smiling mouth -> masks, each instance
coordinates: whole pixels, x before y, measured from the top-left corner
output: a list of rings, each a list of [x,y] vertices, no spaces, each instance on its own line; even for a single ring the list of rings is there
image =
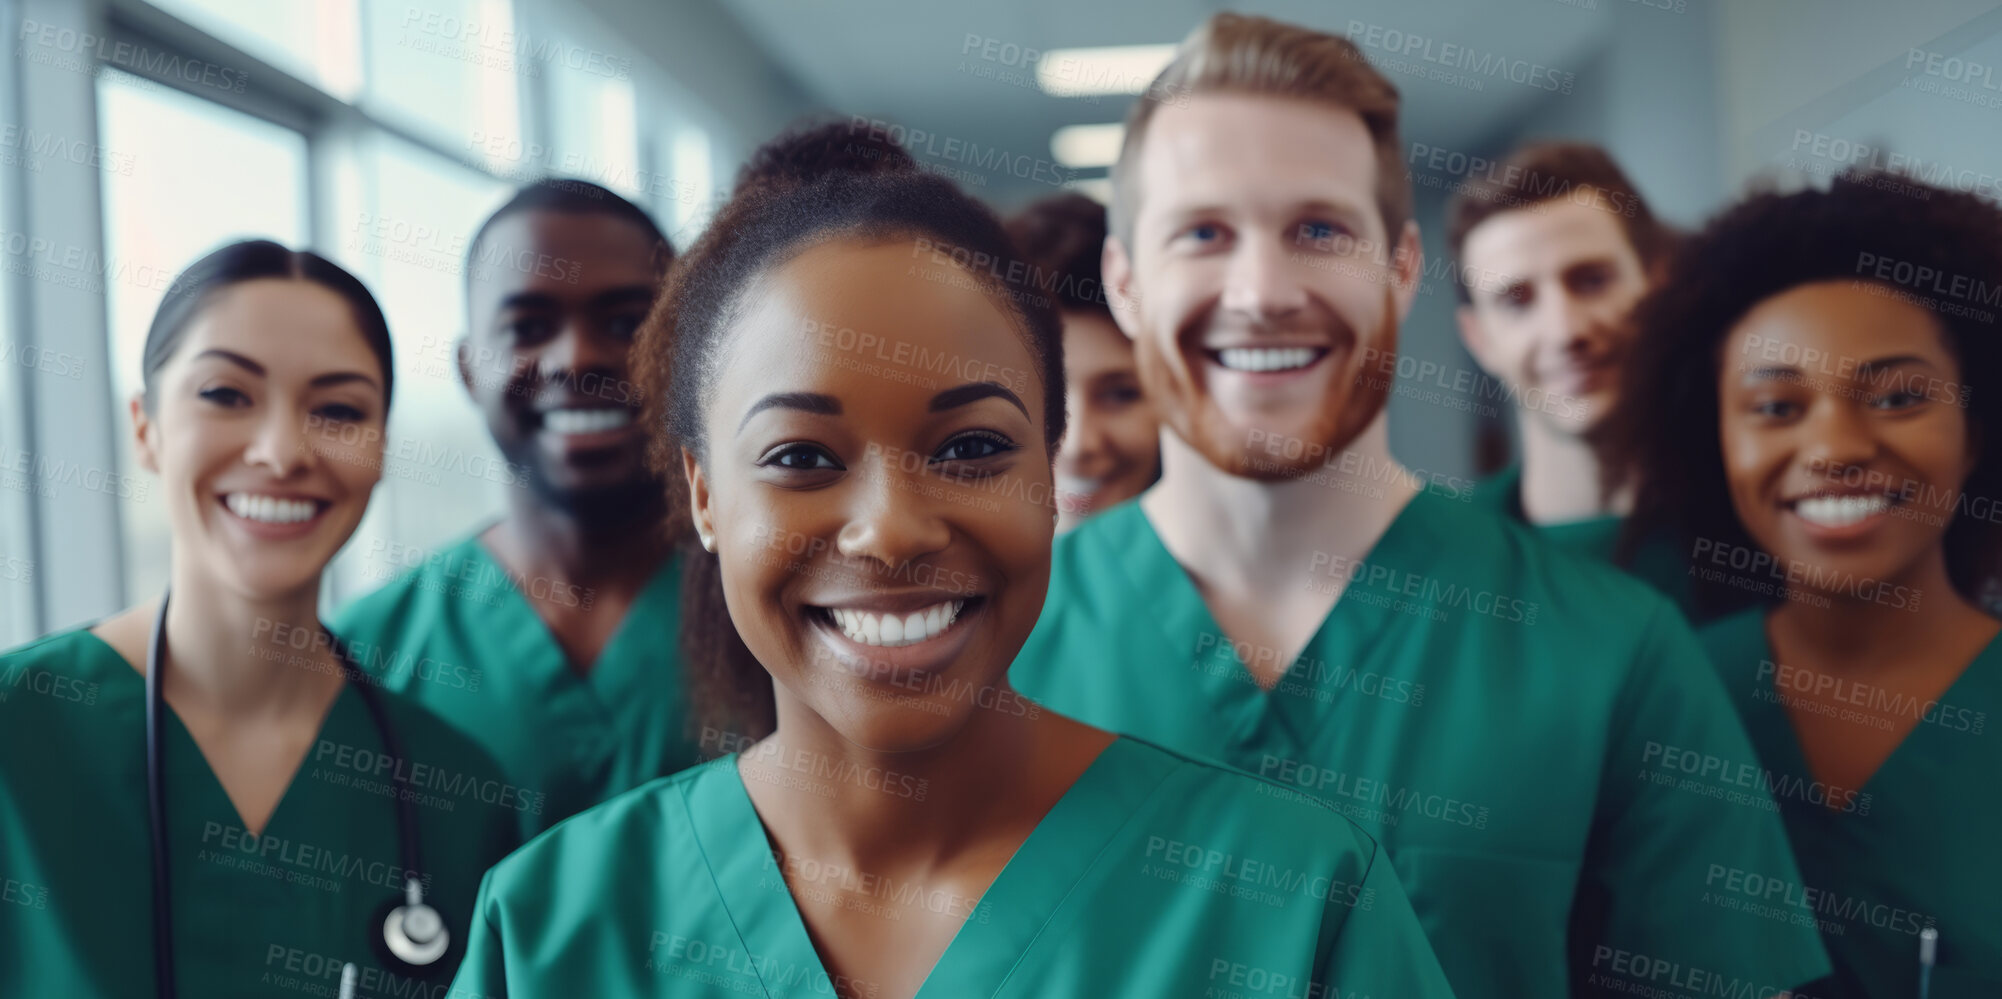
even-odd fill
[[[950,631],[968,605],[978,606],[983,598],[973,597],[941,602],[909,613],[877,612],[853,608],[809,607],[809,613],[856,644],[882,648],[895,648],[921,644],[940,637]]]
[[[635,415],[631,409],[620,407],[596,407],[592,408],[561,408],[542,411],[538,414],[542,430],[561,435],[583,435],[622,429],[633,424]]]
[[[1249,373],[1280,373],[1300,370],[1311,367],[1330,354],[1329,348],[1309,347],[1235,347],[1218,349],[1205,349],[1204,353],[1212,363],[1228,370]]]
[[[325,501],[308,499],[300,500],[253,493],[229,493],[222,496],[222,503],[233,515],[252,522],[282,526],[302,523],[315,518],[332,505]]]
[[[1885,494],[1859,494],[1831,495],[1825,494],[1801,497],[1781,502],[1782,506],[1804,521],[1815,526],[1831,528],[1847,527],[1888,512],[1900,502],[1897,497]]]

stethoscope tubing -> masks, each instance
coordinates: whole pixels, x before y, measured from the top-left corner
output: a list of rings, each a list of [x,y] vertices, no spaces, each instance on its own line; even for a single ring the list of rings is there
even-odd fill
[[[176,998],[166,807],[162,717],[162,676],[166,659],[166,631],[169,594],[164,594],[149,643],[145,676],[146,711],[145,716],[147,794],[153,893],[152,914],[156,994],[164,999]],[[391,777],[395,790],[399,846],[406,878],[416,878],[422,870],[415,812],[400,744],[381,697],[353,659],[348,647],[322,626],[345,679],[362,700],[386,752],[394,763]]]

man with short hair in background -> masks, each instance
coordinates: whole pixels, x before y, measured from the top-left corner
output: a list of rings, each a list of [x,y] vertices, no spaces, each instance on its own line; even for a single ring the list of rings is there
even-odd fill
[[[363,658],[387,685],[415,697],[486,746],[509,773],[528,836],[613,795],[696,763],[699,756],[688,722],[679,640],[681,566],[666,485],[647,468],[628,356],[634,335],[653,302],[673,250],[644,211],[596,183],[552,178],[524,187],[480,225],[468,250],[466,281],[470,330],[457,348],[458,373],[510,468],[518,471],[501,518],[427,557],[421,566],[339,610],[334,631],[369,654]]]
[[[1666,540],[1650,539],[1625,558],[1617,551],[1632,498],[1626,484],[1607,481],[1593,432],[1616,403],[1635,305],[1660,281],[1676,236],[1658,220],[1633,184],[1605,150],[1585,143],[1541,142],[1522,146],[1457,189],[1447,211],[1449,248],[1457,262],[1458,324],[1465,345],[1483,370],[1504,384],[1515,415],[1519,459],[1475,489],[1475,503],[1530,526],[1549,542],[1597,559],[1617,562],[1691,612],[1686,562]]]

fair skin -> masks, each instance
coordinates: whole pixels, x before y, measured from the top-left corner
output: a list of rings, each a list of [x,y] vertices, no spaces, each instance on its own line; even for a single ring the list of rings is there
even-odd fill
[[[644,439],[627,361],[633,338],[654,297],[654,239],[633,222],[605,213],[518,211],[493,223],[481,245],[500,263],[475,269],[468,294],[471,330],[458,351],[460,376],[502,452],[530,481],[507,491],[508,514],[479,538],[496,560],[518,579],[552,583],[522,590],[577,674],[587,674],[670,553],[670,539],[658,527],[664,515],[663,490],[644,465]],[[550,260],[549,266],[520,266],[520,260]]]
[[[1720,435],[1733,507],[1753,541],[1793,570],[1801,585],[1826,600],[1782,600],[1766,619],[1776,663],[1804,673],[1784,686],[1785,704],[1807,763],[1817,779],[1837,787],[1860,790],[1920,721],[1919,714],[1887,705],[1924,703],[1942,696],[2002,626],[1959,594],[1948,577],[1944,536],[1980,450],[1965,410],[1954,401],[1967,389],[1943,332],[1929,312],[1868,286],[1841,280],[1797,286],[1757,304],[1734,328],[1719,355]],[[1891,695],[1858,702],[1837,697],[1861,688]]]
[[[1159,464],[1159,423],[1139,383],[1133,349],[1112,319],[1101,313],[1066,311],[1064,318],[1067,425],[1056,463],[1059,534],[1075,528],[1089,516],[1141,494],[1152,481]]]
[[[1161,481],[1140,500],[1161,541],[1193,580],[1216,621],[1233,640],[1276,651],[1251,677],[1270,690],[1331,611],[1342,589],[1305,586],[1316,551],[1357,560],[1367,554],[1419,487],[1390,455],[1384,414],[1388,382],[1374,375],[1395,352],[1397,329],[1415,294],[1420,266],[1416,225],[1388,233],[1375,201],[1377,167],[1374,146],[1360,115],[1325,103],[1232,94],[1201,94],[1157,111],[1135,166],[1139,195],[1130,238],[1109,238],[1102,262],[1121,328],[1134,342],[1141,378],[1163,421]],[[1364,475],[1366,488],[1351,492],[1301,478],[1312,473]],[[1279,352],[1262,356],[1225,353],[1269,348]],[[1275,361],[1283,370],[1244,370]]]
[[[1482,368],[1508,386],[1516,411],[1521,450],[1521,502],[1525,518],[1532,524],[1560,523],[1628,512],[1631,494],[1604,496],[1600,487],[1600,461],[1586,436],[1617,400],[1619,366],[1632,337],[1629,314],[1650,287],[1650,277],[1605,196],[1588,188],[1578,194],[1491,216],[1468,232],[1461,254],[1471,280],[1470,301],[1456,313],[1463,341]]]
[[[938,281],[911,274],[916,244],[836,239],[805,251],[757,280],[743,295],[750,308],[726,330],[720,372],[706,393],[706,457],[683,452],[695,525],[715,542],[731,622],[773,681],[778,727],[736,761],[821,961],[843,997],[913,996],[1021,843],[1112,739],[1110,734],[1035,708],[1011,689],[1006,674],[1041,611],[1048,584],[1053,523],[1046,501],[1052,465],[1042,415],[1046,390],[1015,318],[975,280]],[[811,323],[860,330],[999,378],[925,385],[880,376],[802,332]],[[831,796],[782,761],[815,760],[855,773],[895,773],[925,784],[923,796],[836,785]],[[909,897],[967,900],[943,912],[841,884],[798,880],[800,870],[850,870],[874,884],[916,889]],[[917,641],[883,645],[883,619],[951,606]]]
[[[295,776],[344,682],[332,652],[318,642],[303,651],[279,640],[283,635],[319,633],[318,594],[322,570],[358,525],[380,472],[386,404],[381,365],[362,337],[347,301],[319,284],[263,278],[225,288],[191,321],[176,352],[154,377],[153,398],[130,401],[135,450],[141,465],[162,480],[172,529],[172,578],[163,699],[187,728],[250,833],[260,833]],[[117,613],[91,629],[143,675],[158,602]],[[290,500],[303,521],[276,523],[261,499],[245,505],[244,496]]]

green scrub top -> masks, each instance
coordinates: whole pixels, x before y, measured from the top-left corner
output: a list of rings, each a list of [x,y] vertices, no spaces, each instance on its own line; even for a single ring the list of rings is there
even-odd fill
[[[1559,523],[1537,525],[1528,523],[1520,502],[1521,466],[1513,464],[1475,486],[1471,502],[1476,506],[1526,526],[1553,545],[1612,565],[1625,522],[1624,517],[1606,516]],[[1690,583],[1690,561],[1681,555],[1675,543],[1666,536],[1651,536],[1640,544],[1630,564],[1617,566],[1667,596],[1691,622],[1701,622]]]
[[[261,835],[250,835],[189,732],[164,704],[162,742],[175,972],[179,995],[205,999],[335,994],[345,961],[358,965],[358,995],[429,995],[443,990],[463,955],[479,878],[517,842],[514,796],[491,758],[430,713],[389,693],[382,698],[403,758],[390,758],[364,703],[351,686],[341,692]],[[0,956],[0,997],[135,997],[155,995],[143,678],[123,657],[87,630],[64,631],[0,655]],[[454,936],[452,948],[428,976],[390,970],[376,952],[388,906],[402,896],[404,864],[393,794],[399,767],[409,778],[428,899]]]
[[[479,542],[478,533],[430,556],[421,567],[339,609],[331,627],[352,646],[358,661],[388,686],[425,705],[483,745],[517,784],[534,792],[534,806],[520,813],[525,840],[570,815],[649,780],[678,771],[700,761],[696,745],[688,733],[681,658],[678,651],[682,562],[673,556],[636,597],[625,618],[587,674],[580,675],[512,577]]]
[[[898,907],[918,904],[965,921],[918,991],[918,999],[1239,996],[1412,999],[1452,995],[1395,876],[1367,835],[1323,805],[1280,786],[1128,738],[1114,740],[1040,822],[980,899],[966,899],[852,871],[813,879],[837,885],[868,884],[885,912],[858,909],[854,918],[899,918]],[[477,932],[453,989],[454,996],[832,996],[836,987],[867,997],[884,994],[872,981],[835,981],[821,963],[732,755],[638,789],[562,824],[493,869],[480,889]],[[802,762],[784,764],[843,793],[924,793],[911,782],[838,777]]]
[[[1138,503],[1109,510],[1057,541],[1046,608],[1010,674],[1018,690],[1063,714],[1246,769],[1324,798],[1385,846],[1450,980],[1461,997],[1564,996],[1573,989],[1629,995],[1684,981],[1737,982],[1759,996],[1821,977],[1828,963],[1814,932],[1735,914],[1705,902],[1705,871],[1719,863],[1790,873],[1794,864],[1767,794],[1683,773],[1687,759],[1748,759],[1747,738],[1682,617],[1654,591],[1614,570],[1558,550],[1502,519],[1428,491],[1413,498],[1364,560],[1311,556],[1316,587],[1350,579],[1328,618],[1270,693],[1257,686],[1243,664],[1261,655],[1226,639],[1189,577],[1164,547]]]
[[[1850,683],[1838,694],[1858,704],[1907,703],[1919,722],[1861,788],[1833,788],[1817,780],[1805,763],[1786,708],[1798,681],[1788,664],[1776,664],[1765,630],[1765,608],[1735,614],[1705,629],[1701,636],[1751,735],[1796,851],[1802,880],[1794,881],[1754,868],[1716,880],[1732,903],[1750,908],[1778,899],[1805,898],[1835,966],[1835,983],[1812,994],[1846,999],[1916,995],[1920,930],[1929,924],[1940,932],[1930,994],[1936,999],[2002,996],[2002,842],[2002,798],[1995,793],[2002,768],[2002,736],[1986,729],[1990,714],[2002,719],[2002,639],[1988,645],[1937,701],[1888,701],[1889,693],[1865,683]]]

